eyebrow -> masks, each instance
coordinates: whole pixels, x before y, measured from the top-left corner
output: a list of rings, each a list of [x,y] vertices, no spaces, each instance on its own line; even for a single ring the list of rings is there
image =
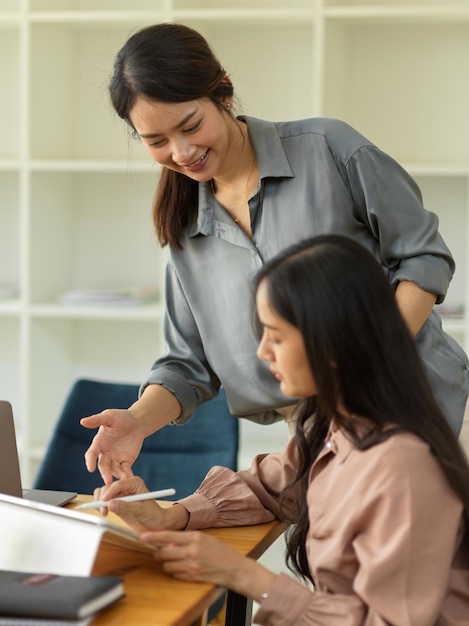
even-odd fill
[[[185,125],[197,114],[197,110],[194,110],[182,119],[175,127],[175,129],[179,129]],[[150,139],[163,135],[163,133],[149,133],[151,134],[146,134],[138,135],[142,138],[146,139]]]
[[[278,327],[262,322],[263,321],[259,319],[259,322],[262,327],[275,331],[278,330]]]

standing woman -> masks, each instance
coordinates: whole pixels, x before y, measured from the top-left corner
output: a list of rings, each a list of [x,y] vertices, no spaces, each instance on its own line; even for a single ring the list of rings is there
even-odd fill
[[[147,542],[156,544],[155,560],[163,563],[164,570],[178,579],[210,583],[231,589],[261,603],[253,622],[263,626],[457,626],[469,624],[469,468],[464,453],[435,403],[413,341],[400,315],[391,289],[374,257],[354,241],[337,235],[324,235],[295,245],[266,264],[257,276],[256,302],[262,337],[257,356],[268,362],[272,377],[287,396],[301,397],[295,434],[281,453],[257,455],[248,471],[235,472],[223,467],[213,467],[196,493],[166,509],[151,501],[136,503],[113,501],[105,508],[121,516]],[[291,524],[287,536],[288,563],[301,580],[273,572],[196,529],[247,525],[269,521],[274,517]],[[131,477],[103,487],[94,494],[104,500],[147,491],[140,477]]]
[[[85,456],[89,471],[95,470],[97,462],[105,483],[128,474],[146,436],[173,421],[186,422],[196,407],[214,396],[223,384],[232,414],[267,424],[290,415],[293,400],[281,392],[265,366],[256,359],[256,339],[250,316],[250,280],[263,264],[284,248],[306,237],[326,233],[346,234],[366,247],[380,263],[394,289],[397,302],[425,362],[432,389],[453,430],[459,434],[469,389],[468,358],[454,340],[443,332],[433,305],[443,301],[454,270],[454,261],[438,231],[438,218],[423,208],[418,186],[396,162],[348,125],[337,120],[319,118],[277,123],[233,114],[234,92],[230,78],[201,34],[181,24],[159,24],[145,28],[130,37],[116,57],[109,91],[116,113],[128,123],[153,160],[163,165],[152,212],[159,244],[170,248],[166,277],[165,354],[155,361],[138,401],[127,410],[110,409],[82,420],[84,427],[100,428]]]

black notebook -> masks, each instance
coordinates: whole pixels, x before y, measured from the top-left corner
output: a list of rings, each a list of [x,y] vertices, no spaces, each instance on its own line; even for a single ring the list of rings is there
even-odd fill
[[[44,619],[51,620],[76,620],[85,619],[117,600],[124,595],[122,579],[114,576],[73,576],[25,573],[0,570],[0,623],[15,623],[16,619],[9,622],[7,618],[27,618],[24,623],[28,623],[30,618]]]

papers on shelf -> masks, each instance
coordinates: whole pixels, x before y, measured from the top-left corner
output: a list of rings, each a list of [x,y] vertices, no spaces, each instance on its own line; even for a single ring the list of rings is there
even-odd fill
[[[57,299],[60,304],[67,306],[135,306],[155,302],[158,298],[158,289],[150,287],[142,288],[100,289],[69,290],[59,295]]]
[[[455,319],[463,318],[464,314],[464,303],[446,303],[446,302],[436,306],[436,311],[441,317]]]

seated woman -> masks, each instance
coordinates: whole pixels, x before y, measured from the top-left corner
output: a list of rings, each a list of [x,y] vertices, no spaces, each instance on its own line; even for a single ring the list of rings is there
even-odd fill
[[[260,603],[254,623],[271,626],[342,625],[455,626],[469,623],[469,469],[464,453],[435,402],[414,345],[381,267],[367,250],[343,236],[325,235],[304,241],[271,260],[261,269],[255,284],[257,316],[262,336],[258,351],[259,358],[267,361],[284,394],[301,399],[295,433],[282,453],[256,456],[249,471],[236,472],[217,466],[210,471],[196,493],[167,509],[150,500],[138,503],[110,502],[108,506],[140,534],[143,541],[155,544],[155,557],[169,574],[183,580],[211,582],[254,599]],[[276,518],[287,521],[287,563],[298,578],[277,574],[195,529],[263,523]],[[140,477],[130,477],[96,491],[96,498],[107,499],[147,491]]]

